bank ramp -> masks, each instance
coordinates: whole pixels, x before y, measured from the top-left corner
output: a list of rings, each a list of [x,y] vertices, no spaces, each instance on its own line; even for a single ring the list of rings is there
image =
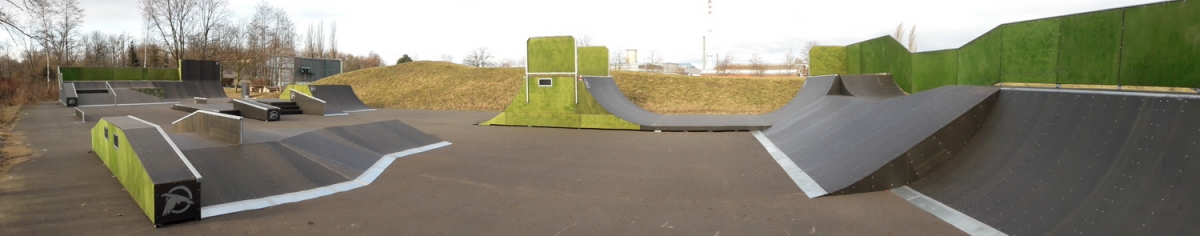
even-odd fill
[[[105,117],[92,129],[92,148],[113,172],[154,224],[160,225],[215,216],[311,199],[368,185],[387,168],[394,159],[450,145],[443,141],[396,120],[384,121],[344,126],[299,130],[267,130],[245,129],[242,117],[200,110],[173,122],[175,133],[167,133],[157,125],[131,116]]]

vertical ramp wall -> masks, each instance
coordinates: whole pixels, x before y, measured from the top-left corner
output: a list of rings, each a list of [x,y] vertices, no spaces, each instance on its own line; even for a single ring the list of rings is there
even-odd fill
[[[599,105],[588,91],[587,84],[579,80],[580,76],[609,76],[608,49],[602,46],[594,46],[576,47],[574,39],[568,35],[559,37],[542,37],[530,38],[527,42],[527,72],[526,77],[512,103],[499,116],[478,125],[536,126],[542,127],[617,129],[640,129],[639,125],[618,118]]]
[[[1121,8],[1003,24],[956,49],[934,52],[910,53],[888,36],[873,39],[841,47],[814,47],[812,54],[814,74],[829,73],[861,74],[876,73],[891,73],[906,92],[914,93],[946,85],[991,85],[1000,83],[1072,84],[1200,88],[1200,51],[1200,34],[1196,30],[1200,25],[1200,1],[1170,1]],[[948,71],[958,71],[954,84],[941,74]],[[957,63],[948,63],[949,57],[956,57]],[[844,72],[839,68],[845,64]]]

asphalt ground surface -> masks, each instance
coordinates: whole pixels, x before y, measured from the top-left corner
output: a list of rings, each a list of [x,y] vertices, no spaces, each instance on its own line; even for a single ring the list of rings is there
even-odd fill
[[[454,145],[398,159],[370,186],[311,200],[155,228],[90,148],[88,131],[96,122],[80,122],[71,109],[54,102],[27,107],[14,131],[23,133],[36,155],[0,177],[0,235],[139,235],[150,234],[195,235],[265,234],[280,235],[729,235],[956,235],[964,233],[887,191],[808,199],[749,132],[649,132],[477,126],[473,124],[495,116],[496,112],[433,111],[383,109],[337,117],[287,115],[279,122],[245,121],[248,129],[303,129],[397,119]],[[170,105],[90,108],[89,116],[133,115],[160,124],[167,124],[188,113],[169,109]]]

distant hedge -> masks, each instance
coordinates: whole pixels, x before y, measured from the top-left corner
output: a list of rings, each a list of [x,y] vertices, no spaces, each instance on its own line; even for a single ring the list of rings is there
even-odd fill
[[[63,81],[115,81],[119,80],[136,81],[154,80],[155,81],[180,81],[180,77],[179,70],[174,68],[111,68],[89,67],[59,67]]]

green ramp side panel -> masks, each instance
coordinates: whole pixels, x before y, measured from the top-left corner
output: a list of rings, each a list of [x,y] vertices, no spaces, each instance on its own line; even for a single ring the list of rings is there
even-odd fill
[[[1200,1],[1177,1],[1134,7],[1126,9],[1124,19],[1123,47],[1119,83],[1125,85],[1184,87],[1200,87]]]
[[[810,62],[811,64],[810,75],[821,75],[844,74],[848,74],[847,65],[847,47],[841,46],[815,46],[810,51]]]
[[[1031,83],[1056,83],[1057,62],[1059,58],[1060,26],[1061,17],[1048,19],[1014,23],[1003,25],[1001,81],[1006,82]]]
[[[1059,84],[1084,84],[1117,85],[1118,77],[1122,20],[1124,9],[1119,9],[1062,17],[1060,29],[1061,37],[1057,77]]]
[[[1000,82],[1002,28],[997,27],[968,43],[957,50],[958,58],[958,68],[957,83],[960,85],[979,85],[990,86]]]
[[[912,67],[913,89],[914,93],[948,85],[953,85],[957,84],[958,70],[958,50],[943,50],[928,52],[916,53],[912,55]]]
[[[293,97],[291,90],[295,90],[302,93],[307,95],[312,96],[310,88],[308,85],[291,84],[286,86],[281,93],[279,99],[286,100],[291,100]]]
[[[911,53],[902,45],[890,36],[885,36],[865,41],[860,43],[861,63],[861,74],[887,73],[892,75],[896,82],[905,92],[912,93],[911,66]]]
[[[546,127],[580,128],[580,117],[577,111],[575,101],[575,78],[570,76],[564,77],[545,77],[531,76],[522,87],[518,94],[506,109],[497,117],[483,123],[479,125],[500,125]],[[550,85],[539,85],[542,78],[552,81]],[[526,102],[525,93],[529,94],[528,102]]]
[[[93,152],[97,154],[143,211],[153,224],[160,225],[199,219],[201,215],[201,192],[199,176],[176,150],[168,137],[158,127],[129,116],[104,117],[91,130]]]
[[[106,119],[102,119],[92,129],[91,136],[93,152],[96,153],[135,201],[152,223],[156,223],[154,185],[134,150],[131,146],[124,131]],[[118,142],[113,144],[114,139]]]
[[[609,76],[609,60],[608,62],[609,51],[607,47],[601,46],[584,46],[582,47],[578,47],[579,61],[579,75],[584,76]]]
[[[852,44],[846,47],[847,74],[863,74],[861,64],[861,45],[857,43],[856,44]]]
[[[574,38],[570,36],[558,36],[556,37],[536,37],[528,39],[527,44],[527,71],[531,73],[573,73],[576,71],[575,56],[575,51],[576,47]]]
[[[640,130],[640,125],[630,122],[615,116],[601,106],[590,93],[585,83],[577,83],[580,99],[577,110],[580,115],[580,128],[603,129],[613,129],[636,130]]]

